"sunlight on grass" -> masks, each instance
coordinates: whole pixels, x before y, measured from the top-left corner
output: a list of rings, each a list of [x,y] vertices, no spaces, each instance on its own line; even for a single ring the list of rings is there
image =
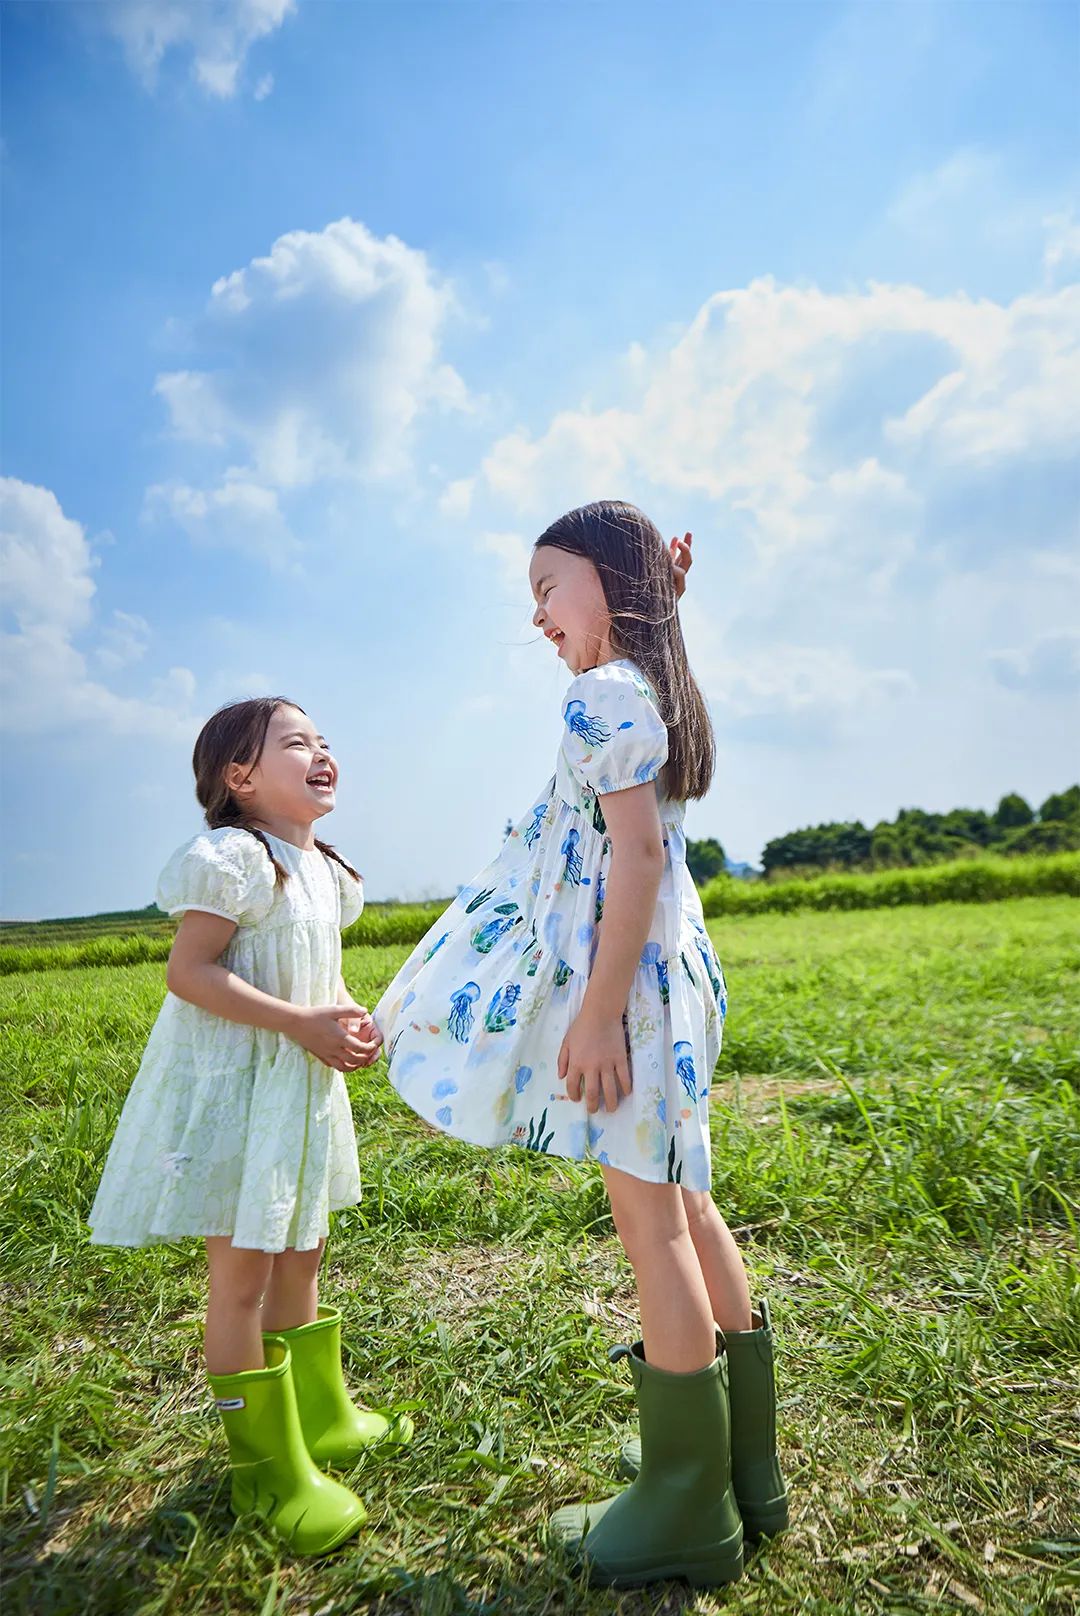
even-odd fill
[[[519,1153],[489,1154],[427,1132],[375,1070],[351,1079],[365,1184],[361,1206],[337,1218],[325,1289],[345,1310],[352,1379],[366,1400],[416,1408],[416,1447],[391,1461],[366,1458],[353,1477],[372,1514],[369,1530],[335,1559],[294,1563],[251,1522],[233,1523],[227,1508],[223,1446],[200,1375],[201,1259],[188,1245],[119,1253],[89,1247],[84,1222],[116,1116],[164,990],[161,964],[10,975],[0,986],[4,1022],[3,1213],[5,1610],[34,1612],[536,1612],[893,1612],[933,1608],[1048,1613],[1074,1609],[1080,1566],[1075,1505],[1080,1439],[1080,1311],[1076,1187],[1080,1182],[1080,930],[1074,901],[1050,896],[989,905],[719,918],[711,923],[732,991],[726,1043],[713,1090],[714,1191],[773,1305],[779,1340],[781,1444],[794,1491],[792,1532],[752,1559],[745,1580],[717,1598],[666,1588],[624,1596],[585,1592],[544,1550],[539,1527],[554,1505],[608,1488],[633,1406],[628,1382],[605,1354],[636,1331],[633,1296],[596,1170]],[[408,950],[404,944],[349,949],[344,973],[355,996],[370,1003]]]

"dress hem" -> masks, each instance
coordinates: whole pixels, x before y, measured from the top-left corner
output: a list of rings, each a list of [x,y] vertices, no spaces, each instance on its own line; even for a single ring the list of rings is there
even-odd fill
[[[171,1230],[151,1230],[142,1235],[99,1235],[91,1225],[89,1243],[93,1246],[123,1249],[137,1249],[155,1245],[168,1244],[190,1239],[232,1237],[235,1233],[235,1227],[219,1228],[193,1227]],[[272,1246],[238,1246],[234,1249],[257,1250],[274,1256],[288,1250],[306,1251],[313,1250],[320,1242],[329,1239],[329,1226],[328,1222],[309,1244],[284,1244]],[[348,1201],[329,1204],[328,1213],[338,1213],[360,1204],[361,1196]]]
[[[712,1193],[711,1174],[709,1182],[702,1184],[693,1183],[683,1180],[673,1181],[667,1172],[659,1172],[655,1175],[648,1175],[627,1164],[612,1159],[602,1160],[597,1153],[587,1150],[580,1155],[573,1155],[565,1151],[540,1151],[532,1149],[526,1144],[510,1139],[488,1139],[447,1128],[423,1113],[396,1088],[391,1079],[391,1085],[404,1101],[434,1132],[470,1145],[493,1150],[521,1151],[553,1161],[560,1160],[579,1163],[590,1162],[602,1167],[607,1166],[643,1182],[659,1184],[674,1183],[676,1187],[698,1192]]]

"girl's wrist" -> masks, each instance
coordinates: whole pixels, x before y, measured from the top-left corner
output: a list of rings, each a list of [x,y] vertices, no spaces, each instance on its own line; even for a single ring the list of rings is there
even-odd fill
[[[275,1030],[285,1036],[297,1041],[306,1021],[306,1007],[293,1004],[283,1000],[281,1004],[280,1024]]]
[[[626,995],[619,1001],[615,996],[605,993],[593,980],[589,986],[583,999],[579,1015],[597,1024],[612,1022],[621,1023],[626,1007]]]

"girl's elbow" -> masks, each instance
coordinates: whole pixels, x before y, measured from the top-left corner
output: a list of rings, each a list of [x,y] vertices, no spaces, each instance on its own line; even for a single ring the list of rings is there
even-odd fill
[[[666,854],[662,837],[658,832],[655,836],[647,834],[621,845],[613,845],[613,862],[623,853],[627,862],[640,870],[647,870],[661,872],[664,866]]]
[[[188,969],[184,962],[170,955],[166,967],[166,986],[169,992],[175,996],[184,999],[189,997],[187,986],[189,979]]]

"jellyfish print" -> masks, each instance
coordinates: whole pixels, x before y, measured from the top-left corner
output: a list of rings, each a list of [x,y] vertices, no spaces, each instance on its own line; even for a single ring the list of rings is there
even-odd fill
[[[714,957],[708,941],[707,933],[695,920],[694,924],[696,945],[700,955],[715,999],[719,1003],[723,989],[723,983],[714,969]]]
[[[676,1064],[676,1072],[688,1097],[692,1100],[697,1100],[697,1084],[692,1045],[689,1041],[681,1040],[674,1044],[674,1052]]]
[[[602,869],[599,869],[596,880],[595,907],[594,919],[596,924],[599,924],[603,916],[606,888]]]
[[[548,803],[544,802],[534,806],[532,821],[524,833],[524,845],[531,849],[539,838],[542,823],[548,807]]]
[[[636,767],[634,774],[635,781],[639,784],[645,784],[655,779],[663,765],[663,758],[655,757]]]
[[[447,1025],[452,1037],[460,1043],[467,1043],[474,1021],[472,1007],[480,996],[480,988],[476,982],[469,981],[451,995],[449,1016]]]
[[[520,915],[515,917],[503,916],[489,921],[481,926],[472,934],[471,941],[473,948],[480,954],[489,954],[503,936],[519,924],[522,917]]]
[[[641,963],[648,968],[653,968],[656,973],[658,988],[662,1004],[667,1005],[670,1001],[670,989],[667,963],[661,956],[661,945],[653,940],[646,944],[641,957]]]
[[[513,1013],[521,994],[521,987],[519,983],[508,982],[493,995],[485,1016],[485,1027],[488,1032],[495,1033],[506,1031],[516,1025],[516,1017]]]
[[[582,857],[578,849],[581,834],[575,829],[569,830],[560,850],[565,859],[564,874],[565,881],[572,887],[580,885],[582,872]]]
[[[532,1078],[533,1074],[533,1068],[522,1064],[517,1070],[515,1077],[515,1089],[518,1094],[522,1093]]]
[[[568,703],[564,715],[565,722],[570,731],[591,746],[598,746],[607,742],[611,737],[611,730],[607,723],[598,716],[587,715],[585,703],[579,699]]]

